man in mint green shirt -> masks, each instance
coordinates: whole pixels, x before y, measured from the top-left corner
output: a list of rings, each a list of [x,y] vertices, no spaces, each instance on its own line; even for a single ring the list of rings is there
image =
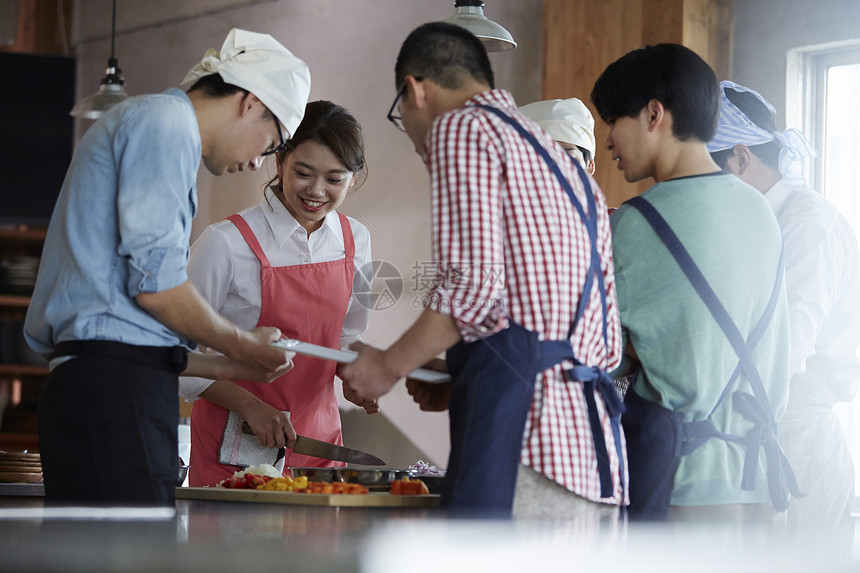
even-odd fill
[[[637,372],[625,400],[627,411],[622,417],[630,456],[630,516],[634,519],[747,519],[755,515],[773,519],[786,498],[780,488],[769,489],[768,479],[786,471],[775,437],[776,422],[784,411],[788,387],[788,320],[781,261],[782,239],[775,217],[761,194],[731,175],[722,172],[709,156],[706,145],[715,132],[719,110],[720,89],[713,71],[693,52],[679,45],[663,44],[633,51],[609,66],[598,80],[590,97],[610,130],[605,145],[630,183],[651,177],[657,182],[640,197],[622,205],[612,216],[614,259],[620,313],[626,348],[625,364],[614,376]],[[721,326],[680,264],[644,214],[645,209],[656,212],[690,258],[690,274],[700,273],[704,291],[711,289],[732,326]],[[745,351],[737,351],[725,331],[735,329]],[[748,356],[747,369],[740,368],[740,355]],[[760,378],[758,389],[750,380]]]

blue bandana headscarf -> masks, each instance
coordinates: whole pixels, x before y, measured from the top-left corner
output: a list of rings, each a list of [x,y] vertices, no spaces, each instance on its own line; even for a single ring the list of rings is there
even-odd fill
[[[817,153],[805,136],[798,129],[790,128],[783,131],[769,132],[760,128],[729,100],[724,92],[727,87],[740,92],[749,92],[758,98],[772,113],[776,113],[775,108],[754,90],[728,81],[722,81],[720,85],[721,89],[721,107],[716,135],[708,144],[708,151],[712,153],[732,148],[739,144],[750,146],[758,145],[776,140],[781,147],[779,158],[779,170],[787,186],[794,188],[802,188],[806,185],[803,170],[803,158],[807,156],[815,157]]]

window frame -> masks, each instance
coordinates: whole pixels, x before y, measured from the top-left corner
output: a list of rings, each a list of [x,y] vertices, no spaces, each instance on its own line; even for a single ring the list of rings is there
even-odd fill
[[[826,142],[826,128],[827,76],[829,67],[860,64],[860,39],[857,39],[792,49],[787,52],[786,83],[786,118],[788,126],[799,126],[818,152],[817,157],[806,157],[804,168],[810,186],[827,197],[825,174],[827,153]],[[851,402],[837,405],[834,409],[838,415],[851,452],[856,474],[855,485],[854,513],[860,513],[860,442],[860,395]],[[860,219],[855,224],[855,232],[860,236]]]
[[[786,100],[786,117],[789,125],[800,125],[803,132],[818,152],[816,158],[806,158],[804,168],[809,177],[811,187],[825,194],[825,157],[827,152],[825,137],[827,95],[826,90],[828,68],[835,66],[856,64],[860,63],[860,39],[824,44],[790,50],[787,55]]]

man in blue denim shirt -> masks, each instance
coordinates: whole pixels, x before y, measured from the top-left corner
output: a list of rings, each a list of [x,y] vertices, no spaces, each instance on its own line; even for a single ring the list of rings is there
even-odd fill
[[[270,36],[233,29],[219,52],[210,49],[182,82],[196,81],[187,94],[175,88],[160,94],[130,98],[109,111],[87,131],[78,146],[53,213],[25,329],[28,345],[50,361],[51,371],[43,386],[38,413],[40,447],[47,499],[51,502],[123,505],[173,505],[177,475],[178,377],[180,373],[216,378],[249,378],[265,382],[291,368],[291,355],[270,345],[281,336],[275,327],[244,331],[216,314],[186,276],[191,224],[197,208],[195,180],[201,161],[213,175],[259,168],[264,156],[280,148],[300,123],[310,88],[309,68]],[[224,353],[219,356],[185,352],[197,343]]]

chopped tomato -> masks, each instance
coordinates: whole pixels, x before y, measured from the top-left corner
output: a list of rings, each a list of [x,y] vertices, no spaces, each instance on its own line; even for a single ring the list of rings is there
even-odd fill
[[[390,493],[394,495],[425,495],[429,494],[429,490],[424,482],[419,479],[411,479],[407,477],[401,480],[396,480],[392,482],[390,489]]]
[[[253,474],[245,474],[245,478],[248,488],[253,489],[264,484],[271,479],[270,477]]]
[[[244,476],[240,478],[234,475],[229,478],[223,481],[221,484],[222,487],[229,488],[238,489],[247,488],[247,482]]]

